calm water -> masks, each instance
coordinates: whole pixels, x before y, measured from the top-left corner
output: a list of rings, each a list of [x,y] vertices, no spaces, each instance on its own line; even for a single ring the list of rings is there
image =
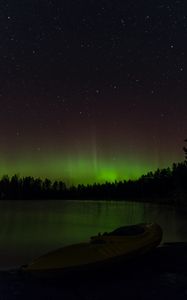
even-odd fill
[[[164,242],[187,241],[187,211],[182,210],[178,211],[171,207],[147,204],[127,202],[69,201],[7,201],[5,202],[0,202],[0,269],[13,268],[26,263],[34,257],[64,245],[89,240],[89,237],[98,233],[115,229],[117,227],[142,222],[156,222],[160,224],[164,231]]]

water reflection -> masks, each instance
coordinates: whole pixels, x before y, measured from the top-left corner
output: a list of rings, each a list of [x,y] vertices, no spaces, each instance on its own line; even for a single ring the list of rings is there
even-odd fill
[[[69,244],[88,240],[90,236],[97,234],[99,232],[109,231],[120,226],[143,222],[158,222],[162,227],[164,231],[164,242],[181,241],[187,241],[187,214],[184,210],[180,211],[172,207],[138,203],[126,202],[70,201],[7,201],[5,202],[0,202],[0,268],[7,268],[12,267],[26,263],[34,257],[56,248]]]

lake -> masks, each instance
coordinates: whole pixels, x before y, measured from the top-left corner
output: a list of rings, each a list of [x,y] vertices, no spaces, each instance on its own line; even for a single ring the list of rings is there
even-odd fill
[[[187,210],[182,209],[178,210],[171,206],[147,204],[135,202],[97,201],[64,201],[55,200],[51,201],[0,201],[0,269],[14,268],[27,263],[35,257],[62,246],[83,241],[88,241],[91,235],[95,235],[100,232],[110,231],[120,226],[144,222],[156,222],[160,224],[164,231],[163,242],[187,242]]]

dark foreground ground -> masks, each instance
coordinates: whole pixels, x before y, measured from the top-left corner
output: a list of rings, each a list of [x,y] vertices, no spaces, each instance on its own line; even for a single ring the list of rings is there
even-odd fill
[[[170,244],[164,244],[164,246],[158,248],[147,256],[127,264],[127,263],[110,271],[102,271],[89,274],[88,272],[82,272],[78,274],[55,275],[47,277],[28,276],[19,271],[0,272],[0,300],[13,299],[59,299],[68,300],[79,299],[83,300],[114,299],[154,299],[187,299],[187,243],[174,243]]]

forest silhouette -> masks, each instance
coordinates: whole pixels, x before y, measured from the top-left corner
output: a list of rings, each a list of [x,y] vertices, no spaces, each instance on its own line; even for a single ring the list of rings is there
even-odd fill
[[[12,176],[10,179],[8,175],[3,176],[0,181],[0,200],[47,200],[52,199],[67,200],[71,199],[76,200],[127,200],[157,203],[163,203],[179,205],[187,205],[187,147],[182,147],[185,155],[185,161],[178,163],[173,163],[171,168],[158,169],[154,172],[150,172],[142,176],[136,180],[125,180],[112,183],[106,182],[102,184],[96,183],[92,185],[86,185],[80,184],[77,186],[73,186],[67,187],[63,181],[52,181],[48,179],[35,178],[30,176],[24,177],[20,177],[17,175]]]

